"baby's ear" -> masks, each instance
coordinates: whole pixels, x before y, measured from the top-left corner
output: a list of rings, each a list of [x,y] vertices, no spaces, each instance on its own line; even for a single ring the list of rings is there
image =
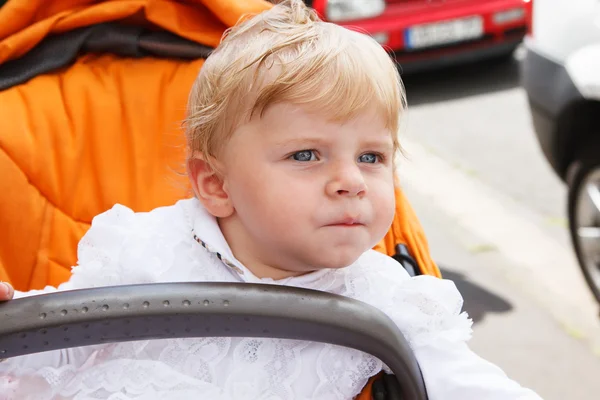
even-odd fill
[[[212,159],[210,163],[205,160],[203,156],[196,154],[192,157],[190,157],[187,163],[187,172],[196,196],[210,214],[218,218],[225,218],[231,215],[234,210],[228,194],[224,189],[224,182],[218,171],[218,160]]]

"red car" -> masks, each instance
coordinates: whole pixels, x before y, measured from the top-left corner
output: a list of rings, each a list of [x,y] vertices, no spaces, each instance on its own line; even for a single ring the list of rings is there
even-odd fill
[[[426,69],[488,58],[510,56],[531,28],[532,0],[306,0],[307,4],[312,7],[327,20],[349,28],[369,33],[392,53],[394,53],[404,72],[420,71]]]

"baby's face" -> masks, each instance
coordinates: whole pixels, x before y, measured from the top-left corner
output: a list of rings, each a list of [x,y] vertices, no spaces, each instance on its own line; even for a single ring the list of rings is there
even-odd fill
[[[367,112],[344,124],[329,122],[325,116],[307,112],[300,107],[289,104],[277,104],[270,107],[262,118],[256,118],[239,128],[225,147],[221,159],[224,166],[224,186],[236,211],[221,225],[235,256],[248,266],[259,264],[294,273],[302,273],[324,268],[340,268],[350,265],[364,252],[376,244],[386,233],[393,219],[394,207],[393,143],[390,132],[376,112]],[[234,227],[235,233],[228,232],[229,227]]]

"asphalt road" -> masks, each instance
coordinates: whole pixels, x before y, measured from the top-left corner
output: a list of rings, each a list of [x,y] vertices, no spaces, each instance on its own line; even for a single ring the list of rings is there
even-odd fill
[[[400,137],[407,156],[398,164],[402,184],[425,229],[433,255],[447,278],[454,280],[465,298],[465,308],[476,322],[472,348],[484,357],[500,365],[510,376],[536,391],[547,400],[572,399],[600,399],[600,326],[597,307],[582,278],[573,254],[566,227],[565,208],[566,188],[554,175],[539,149],[532,127],[525,94],[519,84],[518,62],[489,62],[425,74],[404,77],[409,106]]]

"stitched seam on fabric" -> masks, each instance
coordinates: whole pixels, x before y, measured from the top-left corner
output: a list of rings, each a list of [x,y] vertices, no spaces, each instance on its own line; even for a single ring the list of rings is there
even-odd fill
[[[60,213],[68,219],[72,220],[76,224],[78,228],[82,229],[84,235],[90,227],[92,223],[79,222],[74,220],[57,208],[54,208],[54,213]],[[74,264],[64,264],[58,261],[52,257],[48,250],[47,258],[48,262],[52,262],[57,265],[70,271],[71,271],[73,267],[77,262],[77,256],[76,254]],[[54,237],[49,234],[50,238]]]
[[[36,190],[46,201],[50,205],[61,212],[66,216],[75,222],[81,224],[85,224],[89,225],[90,222],[77,219],[73,218],[70,214],[66,213],[63,209],[59,207],[49,199],[49,197],[43,192],[42,192],[38,186],[33,183],[35,182],[31,180],[30,176],[25,173],[24,169],[16,160],[0,143],[0,150],[4,152],[11,161],[16,165],[19,170],[21,170],[26,177],[29,184],[36,189]]]
[[[28,175],[24,173],[23,169],[20,166],[10,154],[6,150],[6,149],[2,147],[0,142],[0,150],[6,156],[8,160],[14,164],[16,168],[22,172],[26,179],[29,185],[35,187],[39,194],[39,191],[31,182]],[[43,234],[42,230],[40,230],[40,234],[38,238],[38,246],[36,254],[27,282],[28,287],[30,287],[32,279],[38,265],[39,245],[42,239],[41,238]],[[42,196],[46,201],[44,207],[44,214],[45,214],[48,203],[47,199]]]
[[[45,201],[43,211],[43,215],[40,232],[38,239],[38,243],[36,255],[27,282],[28,288],[30,288],[35,275],[40,267],[42,260],[49,260],[47,248],[42,248],[42,244],[50,239],[49,237],[51,225],[51,219],[49,222],[47,218],[52,218],[51,210],[57,210],[78,224],[89,225],[88,223],[76,220],[49,201],[48,197],[36,186],[21,166],[0,143],[0,149],[13,164],[22,172],[26,179],[28,184],[35,189],[38,193]]]
[[[38,271],[46,264],[45,277],[46,283],[48,279],[47,263],[48,257],[48,246],[54,208],[46,201],[43,212],[41,224],[42,227],[38,243],[38,249],[35,263],[29,278],[28,287],[31,289],[34,276],[38,275]]]

